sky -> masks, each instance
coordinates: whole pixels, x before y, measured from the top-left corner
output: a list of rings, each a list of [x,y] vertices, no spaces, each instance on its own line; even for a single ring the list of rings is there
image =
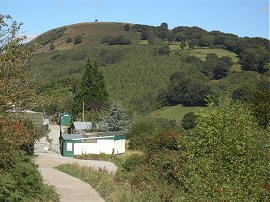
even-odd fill
[[[0,0],[0,14],[5,15],[10,15],[18,22],[23,22],[22,33],[31,39],[51,29],[62,26],[83,22],[92,22],[96,19],[101,22],[123,22],[143,24],[158,26],[163,22],[168,23],[170,29],[179,26],[197,26],[209,31],[216,30],[228,33],[232,33],[244,37],[260,37],[269,38],[269,0]]]

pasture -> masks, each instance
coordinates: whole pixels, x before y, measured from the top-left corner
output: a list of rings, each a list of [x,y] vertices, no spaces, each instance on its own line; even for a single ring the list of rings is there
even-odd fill
[[[151,116],[157,118],[164,118],[170,120],[175,120],[178,122],[180,122],[183,118],[186,113],[191,112],[198,112],[201,110],[203,110],[207,108],[205,107],[185,107],[181,105],[175,105],[177,106],[166,107],[156,110],[150,113]]]

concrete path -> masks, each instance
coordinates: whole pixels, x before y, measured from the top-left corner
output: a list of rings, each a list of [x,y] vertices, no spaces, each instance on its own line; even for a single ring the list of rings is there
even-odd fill
[[[46,138],[42,138],[35,146],[35,155],[38,155],[35,159],[36,163],[39,165],[39,169],[45,181],[49,184],[55,186],[57,192],[60,196],[60,200],[64,202],[77,202],[91,201],[95,202],[104,201],[104,199],[88,184],[78,179],[67,174],[63,173],[53,168],[61,164],[71,164],[76,163],[80,165],[90,167],[96,169],[102,168],[110,172],[114,173],[118,170],[114,163],[104,161],[86,160],[81,160],[68,157],[64,157],[60,155],[57,151],[53,150],[45,153],[43,144],[47,144]],[[49,134],[48,133],[49,138],[53,140],[51,145],[57,145],[59,134],[59,126],[50,125],[51,130]]]

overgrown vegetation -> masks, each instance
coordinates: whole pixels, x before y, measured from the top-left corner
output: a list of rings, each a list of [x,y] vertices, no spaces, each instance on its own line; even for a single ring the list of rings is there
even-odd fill
[[[22,157],[17,158],[16,163],[8,171],[4,172],[1,171],[0,178],[0,201],[45,201],[43,202],[50,201],[59,201],[58,195],[56,193],[53,187],[44,184],[41,176],[36,166],[31,158],[24,156],[20,156]]]
[[[103,170],[98,171],[90,169],[86,167],[82,167],[78,165],[61,165],[56,168],[61,171],[76,177],[90,184],[94,189],[98,191],[103,198],[107,201],[117,202],[118,201],[134,201],[138,202],[149,201],[159,201],[158,197],[157,197],[153,191],[138,192],[134,192],[128,184],[119,182],[118,184],[114,179],[114,175],[110,174]]]
[[[30,156],[33,154],[33,146],[35,141],[42,136],[41,131],[34,126],[30,121],[20,119],[16,116],[10,116],[8,110],[15,107],[20,110],[26,107],[32,106],[35,94],[35,90],[31,81],[27,63],[35,50],[35,46],[27,46],[23,45],[23,38],[18,38],[17,36],[20,25],[13,21],[11,17],[0,15],[0,59],[1,63],[0,84],[0,137],[1,141],[0,160],[0,201],[60,201],[53,188],[44,184],[41,176],[37,169],[37,167]]]
[[[188,133],[176,129],[171,123],[164,121],[156,121],[152,119],[137,122],[133,127],[129,135],[129,141],[131,148],[135,147],[141,150],[142,154],[134,154],[119,165],[118,173],[114,176],[103,171],[96,171],[75,165],[61,165],[58,169],[80,178],[94,186],[107,201],[120,201],[124,198],[127,201],[145,201],[143,200],[156,201],[209,201],[213,200],[218,201],[230,200],[239,201],[267,201],[270,199],[269,190],[269,181],[270,173],[268,168],[269,160],[269,129],[266,130],[259,126],[257,120],[253,115],[252,111],[248,110],[247,106],[237,101],[225,99],[219,103],[219,107],[210,108],[208,111],[197,113],[197,125]]]

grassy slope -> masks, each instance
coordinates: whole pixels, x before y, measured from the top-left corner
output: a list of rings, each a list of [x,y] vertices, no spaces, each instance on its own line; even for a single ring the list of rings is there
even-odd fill
[[[147,45],[146,41],[139,41],[140,34],[135,32],[127,32],[123,31],[123,24],[119,23],[82,23],[80,24],[66,26],[64,35],[55,41],[56,46],[56,50],[38,54],[35,58],[33,63],[39,76],[40,83],[47,83],[47,86],[51,86],[51,82],[59,83],[60,82],[65,86],[74,85],[76,86],[78,82],[85,65],[86,59],[89,56],[94,58],[99,57],[100,52],[109,50],[114,52],[120,50],[125,53],[117,63],[102,67],[111,98],[122,102],[128,106],[135,106],[136,110],[146,111],[153,106],[156,96],[166,88],[169,82],[169,76],[173,73],[180,70],[195,72],[199,71],[181,61],[180,57],[172,52],[170,56],[156,56],[155,46]],[[186,49],[182,50],[184,55],[193,55],[204,60],[209,53],[216,53],[219,57],[226,56],[230,56],[235,63],[229,76],[218,81],[211,81],[216,85],[225,93],[229,96],[232,91],[244,82],[256,82],[258,74],[254,72],[240,72],[240,67],[237,56],[233,53],[222,49]],[[124,35],[133,41],[133,45],[121,46],[112,46],[99,44],[101,39],[109,35]],[[73,37],[79,34],[82,34],[82,43],[75,46],[64,43],[67,37]],[[169,118],[173,117],[180,121],[182,115],[167,115],[175,111],[167,112],[165,108],[164,116]],[[141,108],[141,106],[146,106],[147,110]],[[42,36],[50,37],[45,34]]]
[[[180,122],[183,118],[186,113],[191,112],[197,112],[201,110],[205,109],[205,107],[185,107],[181,105],[175,105],[177,106],[167,107],[162,108],[150,113],[151,116],[158,118],[163,118],[171,120],[175,120],[178,122]]]
[[[178,43],[177,45],[173,44],[175,45],[170,45],[170,49],[173,50],[177,50],[177,49],[183,52],[183,54],[190,55],[197,57],[203,60],[205,60],[208,54],[210,53],[214,53],[219,57],[221,57],[226,56],[231,58],[233,63],[233,65],[231,68],[231,72],[241,72],[241,67],[239,61],[239,59],[236,54],[232,52],[227,50],[221,49],[206,48],[190,49],[186,48],[183,50],[180,49]]]
[[[234,72],[241,72],[241,67],[239,63],[239,59],[235,53],[222,49],[194,49],[192,50],[185,50],[187,54],[195,56],[203,60],[205,60],[207,55],[210,53],[214,53],[219,57],[227,56],[231,58],[234,64],[233,65],[231,68],[231,71]]]
[[[128,32],[123,30],[123,23],[103,22],[97,22],[93,23],[81,23],[58,28],[49,31],[41,35],[32,41],[42,44],[45,41],[49,41],[55,31],[64,30],[64,33],[60,37],[52,41],[47,45],[40,50],[47,52],[49,44],[53,43],[56,47],[54,48],[57,50],[62,50],[69,49],[74,47],[73,43],[66,43],[66,40],[69,36],[72,40],[78,35],[82,35],[82,43],[76,46],[85,46],[96,45],[100,43],[101,39],[107,36],[118,36],[122,35],[131,40],[134,44],[138,43],[140,38],[140,34],[136,32]]]

